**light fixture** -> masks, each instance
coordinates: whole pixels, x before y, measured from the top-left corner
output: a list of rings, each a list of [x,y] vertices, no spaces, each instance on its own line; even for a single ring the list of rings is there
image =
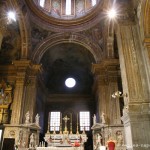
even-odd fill
[[[65,81],[65,85],[70,88],[74,87],[76,83],[75,79],[73,78],[67,78]]]
[[[16,21],[16,13],[12,11],[9,11],[7,14],[8,20],[9,22]]]
[[[116,98],[127,97],[127,93],[123,94],[121,91],[117,91],[112,94],[112,98]]]
[[[107,15],[109,18],[110,19],[115,19],[117,16],[117,12],[115,8],[111,8],[111,9],[107,11]]]

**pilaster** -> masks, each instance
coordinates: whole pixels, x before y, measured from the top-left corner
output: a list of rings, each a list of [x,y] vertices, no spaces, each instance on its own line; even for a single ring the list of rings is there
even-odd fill
[[[36,111],[35,113],[36,109],[35,111],[36,102],[37,86],[37,76],[39,72],[41,65],[31,64],[28,69],[27,72],[27,81],[25,85],[26,89],[24,108],[24,114],[25,114],[29,111],[31,116],[31,120],[30,120],[31,122],[34,121],[34,118],[33,118],[36,114],[35,115]]]
[[[115,124],[121,124],[120,113],[120,108],[119,101],[116,99],[114,99],[111,97],[112,93],[113,93],[118,90],[118,79],[120,75],[119,67],[119,63],[118,59],[106,59],[108,60],[104,60],[102,63],[98,64],[93,64],[92,69],[92,71],[95,76],[94,86],[94,91],[98,101],[98,109],[100,116],[101,116],[103,111],[105,115],[106,124],[112,125]],[[101,117],[100,118],[101,121]]]
[[[121,23],[118,27],[117,40],[118,38],[119,51],[122,81],[123,83],[123,91],[128,94],[128,96],[125,100],[125,107],[123,111],[123,115],[122,119],[124,123],[126,140],[127,149],[130,150],[143,150],[148,149],[143,144],[150,145],[150,141],[147,140],[150,139],[150,134],[146,131],[150,131],[150,118],[149,111],[150,107],[149,92],[148,79],[146,73],[146,68],[141,64],[144,64],[144,60],[142,56],[142,49],[138,32],[138,28],[136,24],[130,24],[126,25]]]
[[[20,124],[22,119],[23,107],[22,108],[24,101],[24,93],[25,88],[24,85],[25,87],[26,73],[27,67],[29,66],[30,62],[31,61],[25,60],[22,60],[18,61],[14,61],[13,63],[16,68],[16,82],[15,86],[14,95],[12,109],[11,124]]]

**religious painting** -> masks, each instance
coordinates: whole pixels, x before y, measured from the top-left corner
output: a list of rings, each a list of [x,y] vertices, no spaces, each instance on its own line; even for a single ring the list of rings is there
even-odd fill
[[[52,6],[51,12],[52,16],[56,17],[60,17],[61,16],[60,12],[61,8],[61,0],[52,0],[52,2],[51,6],[52,4],[51,8]]]
[[[76,0],[76,14],[78,15],[82,15],[84,13],[85,9],[85,4],[83,0]]]

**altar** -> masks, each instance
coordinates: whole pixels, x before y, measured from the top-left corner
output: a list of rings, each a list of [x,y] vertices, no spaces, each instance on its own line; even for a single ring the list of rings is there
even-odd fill
[[[84,148],[82,147],[39,147],[35,150],[84,150]]]
[[[48,123],[48,130],[46,134],[45,132],[45,136],[44,139],[46,143],[47,147],[44,146],[46,145],[42,143],[43,146],[40,146],[35,149],[38,150],[84,150],[84,143],[87,142],[87,138],[88,140],[86,133],[85,134],[85,129],[82,130],[84,131],[80,134],[78,130],[78,121],[77,124],[77,130],[75,134],[72,131],[72,120],[70,123],[70,131],[68,131],[67,125],[67,121],[71,118],[68,118],[66,115],[63,119],[65,123],[64,131],[62,131],[62,123],[60,127],[60,132],[58,133],[56,133],[55,128],[54,126],[54,130],[53,133],[50,133],[49,128],[50,128]]]

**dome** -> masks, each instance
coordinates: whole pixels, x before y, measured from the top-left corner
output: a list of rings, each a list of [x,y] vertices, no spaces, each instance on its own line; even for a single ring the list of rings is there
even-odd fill
[[[39,9],[49,16],[56,18],[67,20],[74,19],[82,17],[86,15],[90,12],[91,12],[94,7],[98,4],[99,0],[34,0],[34,2]]]

